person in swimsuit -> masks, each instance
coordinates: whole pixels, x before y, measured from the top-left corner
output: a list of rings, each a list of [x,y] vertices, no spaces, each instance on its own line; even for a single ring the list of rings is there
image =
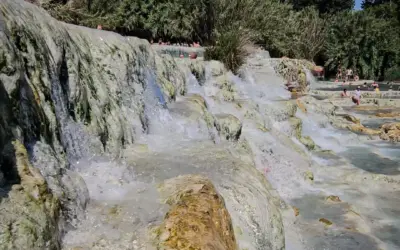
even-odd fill
[[[352,97],[353,104],[354,102],[356,105],[360,105],[361,93],[360,86],[358,86],[356,92],[355,90],[355,94]]]
[[[343,89],[343,93],[342,91],[341,95],[342,99],[344,97],[348,97],[347,89]]]

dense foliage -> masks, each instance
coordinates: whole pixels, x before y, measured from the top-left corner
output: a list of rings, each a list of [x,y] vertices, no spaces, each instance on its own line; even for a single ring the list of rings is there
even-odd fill
[[[177,42],[187,42],[198,41],[207,46],[206,57],[223,61],[232,70],[238,69],[245,59],[247,46],[252,43],[263,46],[274,56],[283,56],[312,60],[321,65],[325,65],[330,73],[335,74],[338,68],[351,68],[363,78],[397,78],[399,74],[400,56],[400,7],[399,0],[364,0],[362,5],[364,9],[360,11],[352,10],[355,0],[156,0],[41,0],[48,3],[42,4],[53,16],[64,21],[92,27],[101,24],[104,29],[116,31],[125,35],[133,35],[149,39]]]
[[[150,39],[151,37],[162,38],[172,40],[187,40],[208,39],[211,34],[213,21],[211,0],[145,0],[115,0],[111,1],[107,0],[73,0],[69,1],[61,0],[55,0],[43,5],[53,16],[64,21],[85,26],[95,27],[100,23],[104,29],[113,30],[124,34],[135,35],[144,38]]]
[[[354,0],[328,0],[330,1],[324,0],[290,0],[290,3],[292,3],[295,10],[301,10],[307,7],[314,7],[321,13],[336,13],[341,11],[350,10],[354,7]]]
[[[385,75],[385,70],[394,66],[399,63],[399,26],[394,23],[392,18],[381,18],[376,16],[369,11],[351,12],[347,12],[341,13],[333,18],[327,35],[326,44],[326,55],[329,59],[326,64],[332,69],[337,68],[341,63],[343,68],[355,68],[361,76],[368,78],[381,77]]]

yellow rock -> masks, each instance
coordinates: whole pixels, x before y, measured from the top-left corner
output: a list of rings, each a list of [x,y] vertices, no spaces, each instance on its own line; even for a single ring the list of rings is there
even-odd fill
[[[16,156],[18,173],[21,179],[21,185],[25,190],[29,190],[32,192],[40,192],[37,194],[41,194],[43,192],[47,192],[46,187],[47,189],[45,180],[38,169],[32,167],[28,159],[28,154],[26,149],[21,142],[17,140],[12,143],[14,147]]]
[[[395,142],[400,142],[400,122],[393,122],[395,123],[390,123],[382,125],[381,129],[382,131],[380,138],[384,140],[387,140]]]
[[[342,116],[346,119],[346,120],[355,124],[360,124],[360,120],[357,118],[351,115],[346,114]]]
[[[159,249],[204,250],[208,249],[221,250],[236,250],[237,246],[230,216],[225,207],[223,199],[216,191],[212,183],[205,177],[194,175],[187,175],[168,180],[161,186],[160,192],[167,196],[166,202],[171,206],[163,222],[156,230],[156,238]]]
[[[364,127],[362,124],[351,124],[346,126],[348,129],[354,132],[362,133],[368,135],[380,135],[381,133],[381,131],[380,130],[376,130]]]
[[[376,116],[379,117],[385,118],[398,117],[400,116],[400,113],[398,112],[390,112],[388,113],[377,113]]]

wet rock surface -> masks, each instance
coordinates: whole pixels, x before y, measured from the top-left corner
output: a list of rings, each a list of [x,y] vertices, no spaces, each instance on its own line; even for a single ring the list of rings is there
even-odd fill
[[[396,217],[400,211],[392,206],[398,199],[394,197],[392,192],[384,188],[398,190],[399,166],[398,162],[399,156],[396,152],[397,144],[383,142],[382,139],[390,140],[385,134],[384,126],[388,134],[392,131],[394,139],[397,130],[395,114],[400,104],[396,99],[364,99],[364,104],[357,106],[352,106],[348,100],[339,97],[339,91],[333,92],[328,99],[320,99],[308,96],[300,98],[307,109],[307,113],[297,111],[296,116],[302,119],[302,136],[310,136],[320,148],[312,153],[318,155],[323,154],[323,160],[318,164],[324,169],[313,168],[314,180],[312,184],[316,187],[331,187],[331,189],[326,189],[316,201],[308,195],[303,196],[302,201],[296,199],[289,203],[300,211],[294,220],[295,225],[300,222],[304,235],[313,235],[317,227],[322,227],[324,232],[321,238],[310,239],[309,243],[317,248],[330,245],[332,249],[361,249],[365,248],[378,249],[396,249],[400,245],[394,238],[389,237],[384,240],[383,234],[392,235],[399,229],[391,227],[392,223],[398,223]],[[369,210],[376,205],[367,205],[367,203],[378,200],[386,201],[376,207],[392,207],[389,213],[380,213]],[[392,228],[384,233],[368,233],[371,228],[387,228]],[[332,149],[334,157],[330,158],[325,151],[321,149]],[[381,187],[377,187],[369,181],[380,183]],[[342,191],[332,196],[332,190]],[[335,170],[330,170],[329,164],[333,164]],[[308,223],[314,224],[314,228],[308,227]],[[397,200],[393,203],[388,201],[392,199]],[[359,218],[368,218],[365,222]],[[308,119],[316,119],[309,123]],[[286,216],[293,215],[292,211]],[[392,221],[386,224],[385,220]],[[363,198],[369,200],[364,202]],[[357,186],[362,184],[362,188]],[[353,132],[349,134],[348,130]],[[394,119],[392,123],[390,119]]]
[[[13,142],[13,149],[15,156],[16,165],[19,182],[8,187],[8,191],[6,197],[2,197],[0,203],[0,241],[1,249],[59,249],[59,239],[60,235],[58,226],[60,214],[60,203],[57,197],[52,194],[45,180],[38,170],[31,165],[28,158],[28,154],[24,146],[17,140]]]

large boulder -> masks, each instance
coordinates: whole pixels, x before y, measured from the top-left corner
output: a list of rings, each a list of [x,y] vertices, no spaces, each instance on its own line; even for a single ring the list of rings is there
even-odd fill
[[[205,177],[193,175],[181,176],[168,180],[161,186],[160,190],[170,207],[169,212],[167,213],[163,222],[157,229],[157,239],[158,249],[173,250],[171,249],[194,250],[208,249],[221,250],[238,250],[230,215],[225,206],[223,198],[219,195],[211,182]]]

